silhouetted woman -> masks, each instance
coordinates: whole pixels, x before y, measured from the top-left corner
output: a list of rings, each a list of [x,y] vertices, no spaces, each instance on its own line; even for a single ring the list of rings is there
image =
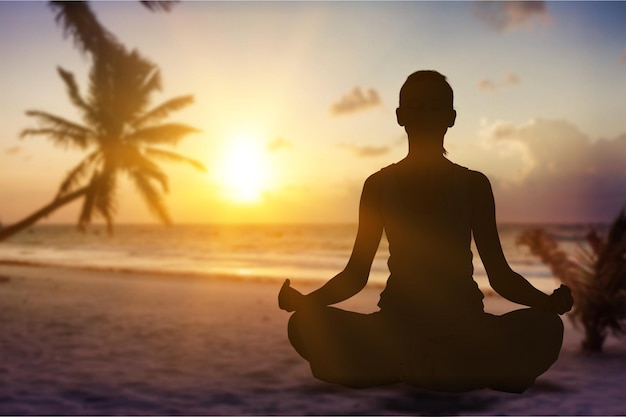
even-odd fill
[[[496,227],[494,199],[489,181],[482,173],[459,166],[446,159],[443,140],[448,128],[454,126],[456,115],[453,105],[453,92],[443,75],[434,71],[418,71],[408,77],[401,89],[397,120],[408,134],[409,152],[405,158],[373,174],[365,181],[360,202],[358,231],[351,256],[344,270],[314,292],[304,296],[285,281],[279,293],[279,306],[286,311],[295,311],[289,322],[289,338],[294,347],[310,364],[314,376],[325,381],[355,387],[363,387],[401,382],[432,390],[461,391],[486,387],[509,392],[522,392],[556,361],[562,344],[563,325],[559,315],[571,310],[572,299],[569,289],[563,285],[549,296],[538,290],[510,268],[503,254]],[[383,230],[389,242],[389,278],[378,304],[380,311],[365,315],[329,306],[349,298],[364,288]],[[474,280],[470,244],[472,235],[493,289],[508,300],[529,307],[498,316],[483,312],[483,295]]]

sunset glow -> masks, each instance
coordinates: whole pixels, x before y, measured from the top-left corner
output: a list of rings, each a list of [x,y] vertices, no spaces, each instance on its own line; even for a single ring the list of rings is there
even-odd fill
[[[225,194],[226,198],[234,202],[244,204],[256,203],[260,201],[268,181],[269,167],[265,153],[260,144],[260,139],[251,133],[241,132],[233,135],[225,141],[223,152],[218,163],[217,179]]]
[[[396,121],[399,89],[411,72],[429,68],[445,74],[453,89],[457,120],[444,139],[450,161],[487,174],[492,184],[500,222],[610,221],[624,205],[626,192],[626,123],[618,109],[626,108],[626,95],[621,87],[626,84],[626,2],[180,2],[168,13],[150,13],[138,2],[89,2],[99,20],[129,49],[136,49],[160,68],[163,86],[151,99],[153,105],[180,95],[193,95],[194,103],[172,115],[171,120],[199,129],[178,143],[175,152],[203,161],[208,171],[205,175],[184,164],[164,164],[164,172],[172,180],[164,202],[177,223],[250,222],[355,222],[363,181],[371,174],[405,157],[407,149],[406,134]],[[45,2],[0,2],[0,39],[0,56],[5,64],[0,72],[2,137],[0,141],[0,165],[6,175],[0,176],[0,222],[14,223],[51,200],[67,172],[88,154],[82,149],[63,149],[44,137],[19,138],[22,130],[36,127],[24,111],[33,109],[51,112],[72,121],[81,121],[57,72],[57,65],[74,74],[80,92],[86,92],[90,62],[63,33]],[[116,222],[139,223],[157,221],[144,209],[141,195],[121,184]],[[44,221],[73,223],[79,214],[77,204],[54,212]]]

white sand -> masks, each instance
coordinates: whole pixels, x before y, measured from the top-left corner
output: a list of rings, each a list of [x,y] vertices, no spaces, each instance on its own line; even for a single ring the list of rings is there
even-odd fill
[[[579,353],[581,334],[566,320],[565,342],[558,362],[523,395],[499,393],[487,390],[460,394],[441,394],[422,391],[401,384],[382,388],[359,390],[344,388],[317,381],[311,376],[307,365],[289,345],[286,334],[287,314],[277,308],[276,295],[281,283],[273,282],[214,279],[168,278],[133,274],[7,265],[0,265],[0,414],[115,414],[256,415],[349,414],[504,415],[626,415],[626,340],[608,339],[604,355],[588,356]],[[361,311],[373,311],[380,289],[369,288],[345,305]],[[498,297],[486,297],[487,311],[502,313],[513,307]],[[313,287],[294,284],[307,292]]]

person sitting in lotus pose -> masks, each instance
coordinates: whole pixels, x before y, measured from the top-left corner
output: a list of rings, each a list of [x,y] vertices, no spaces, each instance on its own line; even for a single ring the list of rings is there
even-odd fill
[[[547,296],[510,268],[503,254],[496,225],[494,199],[489,179],[481,173],[458,165],[446,159],[443,141],[447,130],[455,124],[456,114],[453,105],[453,92],[445,77],[436,71],[417,71],[409,76],[400,91],[397,119],[408,135],[408,153],[405,158],[372,174],[364,183],[360,202],[358,230],[353,250],[345,269],[318,289],[305,296],[286,280],[278,295],[279,308],[293,313],[288,326],[289,340],[298,353],[309,362],[313,375],[321,380],[353,387],[366,387],[403,382],[425,389],[451,392],[484,388],[522,393],[557,360],[563,339],[563,324],[559,315],[571,310],[573,302],[569,288],[562,286]],[[389,242],[389,277],[378,304],[380,310],[370,314],[352,312],[330,306],[356,295],[365,286],[383,231]],[[472,235],[493,289],[506,299],[526,307],[500,316],[484,312],[483,295],[473,279],[472,253],[470,247]]]

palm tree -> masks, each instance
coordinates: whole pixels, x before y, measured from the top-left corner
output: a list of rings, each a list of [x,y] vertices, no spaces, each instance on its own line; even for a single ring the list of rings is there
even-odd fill
[[[97,214],[106,221],[108,231],[112,234],[113,220],[116,211],[116,190],[119,179],[123,174],[132,181],[152,212],[163,222],[169,223],[170,219],[163,202],[163,193],[168,191],[167,177],[155,160],[165,160],[188,163],[204,171],[204,166],[198,161],[161,148],[162,145],[175,145],[185,136],[198,130],[187,125],[178,123],[161,123],[170,113],[193,103],[193,97],[189,95],[174,98],[148,110],[151,95],[161,88],[161,77],[157,66],[144,58],[136,51],[129,52],[119,44],[107,44],[107,59],[94,59],[89,75],[88,93],[85,98],[80,91],[73,74],[59,67],[58,72],[66,87],[70,101],[80,112],[82,125],[44,111],[30,110],[25,113],[37,120],[39,126],[23,130],[21,137],[44,136],[57,145],[85,150],[87,154],[64,178],[53,201],[46,206],[16,224],[0,229],[0,241],[31,225],[60,207],[80,198],[84,201],[77,224],[82,231]]]
[[[102,26],[86,1],[49,1],[48,5],[55,15],[56,22],[62,26],[66,36],[71,36],[80,51],[97,56],[106,45],[115,44],[119,45],[114,35]],[[168,12],[177,1],[162,1],[155,0],[151,1],[140,1],[141,4],[151,11],[163,11]]]
[[[626,212],[623,210],[611,225],[607,238],[601,237],[593,228],[586,236],[587,246],[581,246],[577,258],[571,258],[559,247],[557,242],[542,229],[527,230],[518,239],[518,243],[528,246],[532,254],[539,257],[544,264],[550,266],[553,275],[571,288],[575,306],[569,316],[575,324],[580,323],[584,330],[585,336],[582,342],[582,349],[587,352],[600,352],[607,335],[611,332],[617,336],[626,334]]]

